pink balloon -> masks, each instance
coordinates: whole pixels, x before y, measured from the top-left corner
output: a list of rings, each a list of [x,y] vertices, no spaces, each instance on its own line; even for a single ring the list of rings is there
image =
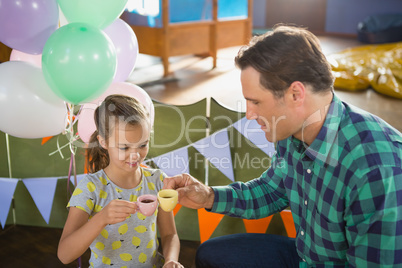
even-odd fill
[[[78,124],[77,129],[80,137],[83,142],[88,143],[92,134],[96,130],[96,126],[94,120],[94,113],[95,109],[99,106],[106,97],[113,94],[120,94],[130,96],[135,98],[141,103],[145,106],[150,115],[150,119],[151,127],[153,126],[155,114],[154,110],[154,106],[150,97],[142,88],[136,85],[130,83],[124,82],[117,82],[112,84],[101,96],[94,100],[89,103],[84,104],[78,118]]]
[[[114,45],[116,50],[117,62],[117,66],[115,76],[113,82],[125,82],[133,70],[135,66],[137,57],[139,52],[138,49],[138,42],[135,34],[131,27],[127,23],[120,19],[116,19],[111,25],[104,29],[104,31],[111,40]]]
[[[42,58],[42,54],[38,55],[29,54],[13,49],[10,56],[10,61],[22,61],[30,63],[36,66],[37,67],[41,68],[42,64],[41,60]]]

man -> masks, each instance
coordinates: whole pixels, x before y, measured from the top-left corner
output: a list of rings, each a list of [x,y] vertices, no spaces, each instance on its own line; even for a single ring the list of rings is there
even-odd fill
[[[236,182],[228,186],[207,187],[186,173],[165,180],[164,187],[178,189],[180,204],[192,208],[205,208],[214,212],[247,219],[262,218],[290,207],[297,231],[297,239],[265,234],[237,234],[212,239],[202,244],[197,253],[196,263],[198,267],[402,267],[402,134],[377,117],[341,101],[333,92],[333,79],[330,67],[320,48],[318,39],[306,29],[279,25],[267,34],[253,38],[248,46],[242,48],[234,61],[241,70],[242,93],[247,101],[247,119],[258,121],[269,142],[277,142],[275,155],[272,159],[271,167],[258,178],[245,183]]]

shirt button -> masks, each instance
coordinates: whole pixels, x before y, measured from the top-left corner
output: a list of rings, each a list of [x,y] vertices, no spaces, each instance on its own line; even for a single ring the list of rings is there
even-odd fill
[[[302,231],[300,232],[303,237],[304,235],[304,231]]]
[[[310,174],[311,173],[311,169],[307,169],[307,173]]]
[[[301,260],[304,262],[306,262],[306,260],[304,259]]]
[[[306,201],[305,199],[304,204],[307,205],[307,200]]]

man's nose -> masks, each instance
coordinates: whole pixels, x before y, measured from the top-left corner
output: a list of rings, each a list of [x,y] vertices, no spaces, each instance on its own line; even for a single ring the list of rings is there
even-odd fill
[[[257,113],[248,105],[247,104],[246,113],[246,118],[249,120],[256,120],[258,117]]]

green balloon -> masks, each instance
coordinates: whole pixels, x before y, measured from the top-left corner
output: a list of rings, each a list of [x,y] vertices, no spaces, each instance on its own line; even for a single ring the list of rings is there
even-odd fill
[[[128,0],[57,0],[61,10],[66,18],[70,23],[75,22],[79,22],[88,23],[98,28],[103,29],[109,25],[121,15],[124,10]]]
[[[112,82],[116,69],[116,54],[114,46],[111,40],[99,29],[88,24],[80,23],[70,23],[58,29],[50,36],[45,45],[42,55],[42,68],[45,79],[52,90],[62,99],[73,104],[80,104],[94,99],[101,95],[109,86]]]

